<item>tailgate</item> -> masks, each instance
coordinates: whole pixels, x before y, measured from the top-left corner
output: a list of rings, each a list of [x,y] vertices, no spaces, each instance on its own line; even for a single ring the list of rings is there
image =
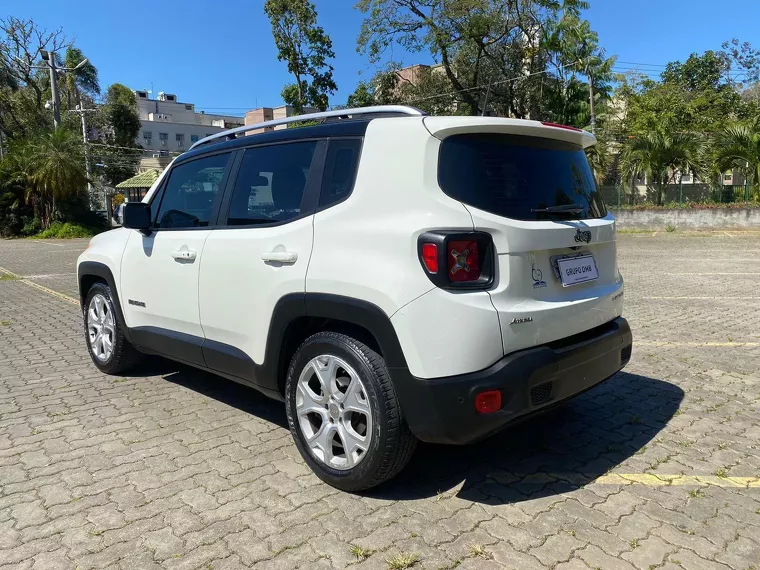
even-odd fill
[[[510,122],[507,132],[482,131],[476,128],[470,132],[454,131],[442,140],[437,181],[446,194],[461,201],[471,214],[475,230],[491,233],[497,258],[496,279],[489,293],[499,316],[505,353],[547,343],[582,332],[615,319],[622,313],[622,281],[617,268],[614,217],[606,211],[584,153],[585,134],[572,131],[560,138],[552,136],[558,128],[532,126],[521,135]]]

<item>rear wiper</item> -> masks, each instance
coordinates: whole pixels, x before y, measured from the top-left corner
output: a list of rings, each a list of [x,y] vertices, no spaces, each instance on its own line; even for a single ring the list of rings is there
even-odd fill
[[[532,213],[538,212],[553,213],[581,213],[585,211],[585,209],[583,206],[576,204],[567,204],[565,205],[560,205],[547,207],[545,208],[531,209]]]

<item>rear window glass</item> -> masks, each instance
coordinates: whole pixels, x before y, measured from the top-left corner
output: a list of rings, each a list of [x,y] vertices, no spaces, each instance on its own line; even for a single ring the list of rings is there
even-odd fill
[[[606,216],[606,209],[596,187],[595,181],[583,149],[570,143],[543,138],[496,134],[467,134],[448,137],[442,142],[439,159],[438,176],[439,185],[447,195],[468,205],[500,216],[526,221],[600,218]]]

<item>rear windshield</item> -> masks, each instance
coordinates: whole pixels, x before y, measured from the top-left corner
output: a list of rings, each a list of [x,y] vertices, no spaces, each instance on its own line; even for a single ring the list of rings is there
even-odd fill
[[[594,179],[583,149],[573,144],[545,138],[497,134],[465,134],[448,137],[442,142],[439,159],[438,176],[439,185],[447,195],[468,205],[500,216],[526,221],[600,218],[606,216],[606,209],[596,187]],[[571,211],[562,211],[562,205]]]

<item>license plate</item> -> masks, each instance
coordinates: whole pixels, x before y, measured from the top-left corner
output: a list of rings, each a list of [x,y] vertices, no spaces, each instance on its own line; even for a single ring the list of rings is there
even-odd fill
[[[598,271],[592,254],[591,255],[567,258],[557,260],[560,277],[563,287],[570,286],[585,282],[594,280],[598,278]]]

